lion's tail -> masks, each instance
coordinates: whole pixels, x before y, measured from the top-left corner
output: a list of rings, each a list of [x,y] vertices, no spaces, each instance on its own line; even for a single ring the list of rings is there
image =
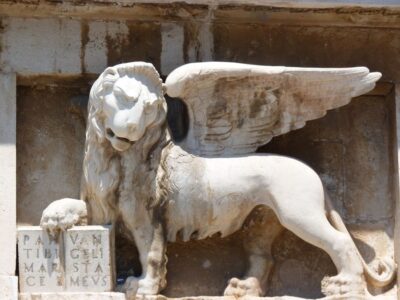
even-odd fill
[[[392,258],[380,259],[379,262],[379,266],[377,271],[373,270],[365,261],[358,249],[352,238],[352,240],[355,248],[358,254],[363,265],[364,270],[364,274],[369,283],[376,287],[384,287],[388,285],[392,282],[395,277],[396,273],[396,264]],[[342,219],[338,212],[334,208],[330,199],[326,192],[325,194],[325,199],[327,206],[328,217],[333,225],[336,229],[351,236]]]

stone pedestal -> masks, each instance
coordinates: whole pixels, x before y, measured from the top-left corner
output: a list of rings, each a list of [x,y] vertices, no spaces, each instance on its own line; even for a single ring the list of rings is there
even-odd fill
[[[94,292],[103,293],[112,291],[114,287],[113,261],[112,257],[113,249],[113,237],[110,228],[102,226],[77,226],[59,235],[56,239],[49,236],[47,232],[43,230],[38,226],[21,226],[18,230],[18,242],[20,285],[20,291],[27,294],[48,293],[79,292],[78,295]]]
[[[92,292],[63,292],[59,293],[20,293],[18,300],[61,300],[59,299],[66,300],[126,300],[125,294],[121,293],[111,292],[98,293]]]

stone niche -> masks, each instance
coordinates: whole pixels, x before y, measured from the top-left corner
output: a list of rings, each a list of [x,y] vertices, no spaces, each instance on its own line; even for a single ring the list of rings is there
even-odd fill
[[[262,9],[258,10],[223,7],[215,11],[216,23],[187,20],[185,14],[206,16],[202,6],[189,9],[176,6],[166,8],[173,17],[146,15],[148,19],[124,20],[115,11],[106,22],[100,21],[99,12],[88,19],[55,19],[52,13],[37,19],[22,18],[13,10],[14,16],[2,18],[2,38],[7,46],[1,49],[2,60],[13,54],[18,73],[17,101],[17,220],[19,225],[38,225],[43,209],[53,200],[66,197],[79,198],[85,137],[86,107],[90,88],[95,78],[107,65],[136,60],[152,62],[164,77],[172,68],[191,61],[214,60],[260,64],[311,67],[345,67],[362,65],[383,73],[382,81],[372,93],[355,99],[345,107],[328,112],[324,118],[308,122],[306,127],[274,139],[266,146],[259,148],[259,152],[284,154],[295,157],[307,163],[321,175],[333,202],[348,226],[364,258],[369,263],[379,256],[393,255],[395,248],[394,241],[397,158],[395,99],[394,86],[400,79],[400,30],[394,26],[387,28],[371,26],[363,13],[359,27],[351,23],[360,15],[358,11],[340,11],[340,17],[336,16],[336,11],[316,11]],[[244,236],[264,226],[268,230],[262,216],[275,220],[270,210],[253,212],[245,229],[223,239],[215,237],[201,241],[177,242],[168,245],[168,286],[161,294],[170,297],[195,296],[221,296],[229,278],[242,276],[247,265],[243,244]],[[285,230],[273,243],[274,268],[268,280],[267,296],[279,296],[286,295],[313,299],[322,297],[320,282],[325,275],[334,275],[336,270],[328,255]],[[135,246],[116,231],[116,282],[122,282],[129,275],[140,275],[141,269]],[[41,37],[51,26],[59,28],[59,35],[69,39],[72,35],[76,52],[68,52],[74,62],[66,68],[56,68],[66,56],[40,51],[46,44]],[[178,99],[168,99],[169,113],[168,120],[176,140],[185,134],[187,123],[186,109]],[[28,46],[15,42],[30,34],[30,29],[36,34],[31,50],[32,59],[23,62],[24,52],[13,51]],[[37,52],[40,61],[50,57],[56,62],[51,70],[35,68]],[[172,48],[172,52],[164,51],[166,43],[181,44],[182,49]],[[272,16],[271,24],[260,22],[265,16]],[[326,16],[330,16],[331,23],[318,23]],[[382,292],[394,293],[394,284]],[[148,13],[154,6],[138,8]],[[311,22],[305,25],[301,21],[310,16]],[[62,34],[77,29],[77,34]],[[345,22],[339,30],[336,22]],[[379,294],[380,290],[371,290],[371,294]],[[239,17],[237,22],[232,22],[230,18]]]
[[[395,203],[393,170],[394,128],[394,96],[389,85],[385,85],[369,95],[354,99],[350,105],[329,112],[324,118],[309,122],[306,127],[275,139],[257,151],[283,154],[298,158],[312,166],[321,176],[335,205],[347,223],[363,255],[369,263],[376,257],[393,254],[394,208]],[[18,192],[18,217],[21,224],[38,224],[42,211],[53,199],[78,196],[84,138],[87,93],[91,80],[86,85],[51,85],[18,86]],[[201,241],[172,243],[168,247],[168,287],[162,293],[170,297],[207,295],[214,296],[222,294],[228,280],[232,277],[240,277],[245,271],[247,262],[243,247],[243,235],[261,226],[268,228],[268,224],[256,223],[224,239],[216,237]],[[334,275],[336,270],[328,255],[319,249],[304,242],[288,231],[284,231],[274,242],[273,251],[275,266],[268,282],[267,296],[289,295],[308,298],[321,298],[320,283],[324,275]],[[135,246],[116,233],[116,280],[120,282],[130,275],[139,275],[141,271]],[[185,128],[185,109],[179,101],[170,99],[170,122],[178,139]],[[262,211],[269,218],[275,218],[270,211]],[[45,119],[39,112],[46,110]],[[308,278],[299,282],[298,278]]]

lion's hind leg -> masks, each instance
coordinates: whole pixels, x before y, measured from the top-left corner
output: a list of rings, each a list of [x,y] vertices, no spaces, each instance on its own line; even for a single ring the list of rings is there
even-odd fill
[[[283,201],[280,203],[277,201],[278,206],[275,210],[282,225],[302,239],[307,242],[322,249],[328,253],[336,266],[338,275],[329,278],[325,278],[322,283],[322,292],[327,295],[334,295],[352,293],[365,293],[366,287],[363,271],[362,263],[358,255],[350,236],[335,229],[329,222],[320,201],[301,201],[301,199],[294,200],[291,202]],[[310,207],[300,207],[305,204]],[[300,197],[305,197],[306,195],[300,195]]]
[[[224,292],[224,296],[233,296],[238,297],[245,296],[261,296],[265,294],[267,287],[267,282],[273,266],[272,249],[272,245],[275,239],[283,230],[282,226],[272,210],[264,206],[259,206],[253,210],[245,224],[244,229],[244,246],[248,259],[249,267],[242,279],[232,278]]]

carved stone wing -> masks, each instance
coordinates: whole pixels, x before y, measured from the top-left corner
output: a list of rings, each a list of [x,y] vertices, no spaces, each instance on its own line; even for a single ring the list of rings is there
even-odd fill
[[[169,96],[182,99],[188,107],[190,121],[188,135],[181,145],[197,155],[214,156],[242,154],[255,152],[258,147],[267,143],[274,137],[305,126],[306,121],[323,117],[327,111],[348,104],[352,98],[363,94],[373,89],[377,80],[381,77],[381,73],[370,73],[366,67],[344,68],[304,68],[263,66],[222,62],[206,62],[189,64],[179,67],[170,74],[165,83],[166,91]]]

